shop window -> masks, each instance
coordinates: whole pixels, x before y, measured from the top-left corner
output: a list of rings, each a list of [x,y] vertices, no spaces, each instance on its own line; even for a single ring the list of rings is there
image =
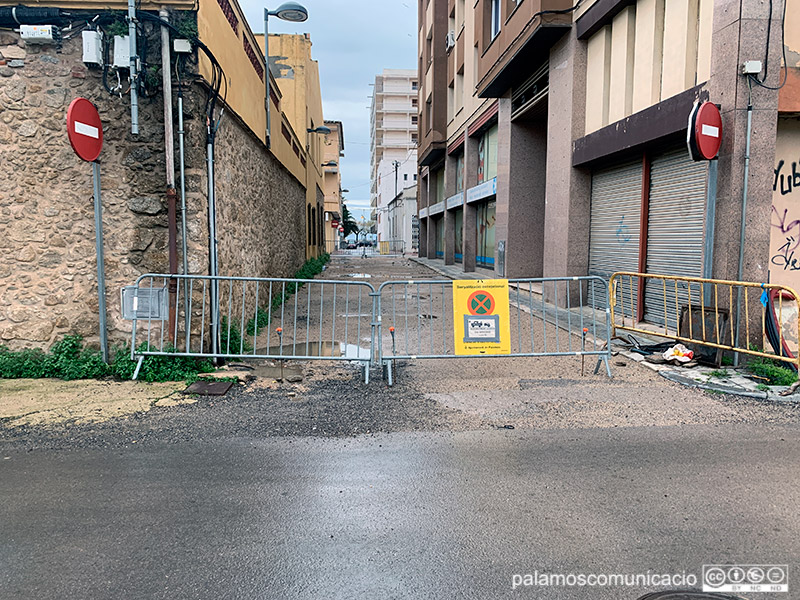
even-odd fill
[[[436,220],[435,225],[435,229],[436,257],[439,258],[444,256],[444,219],[445,218],[441,217]]]
[[[440,169],[435,173],[436,183],[436,195],[435,202],[442,202],[445,198],[445,186],[444,169]]]
[[[476,263],[481,266],[493,268],[494,264],[495,228],[496,204],[494,200],[482,203],[477,208],[477,250]]]
[[[463,262],[463,209],[458,209],[455,213],[455,228],[454,232],[455,242],[455,258],[456,262]]]

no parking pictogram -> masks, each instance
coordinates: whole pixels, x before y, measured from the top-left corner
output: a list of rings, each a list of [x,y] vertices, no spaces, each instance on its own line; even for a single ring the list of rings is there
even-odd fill
[[[472,293],[468,298],[467,307],[469,314],[477,316],[490,315],[494,312],[495,306],[495,301],[492,295],[488,292],[484,290],[479,290]]]
[[[454,280],[453,286],[454,347],[456,355],[501,355],[510,353],[510,330],[508,280]]]

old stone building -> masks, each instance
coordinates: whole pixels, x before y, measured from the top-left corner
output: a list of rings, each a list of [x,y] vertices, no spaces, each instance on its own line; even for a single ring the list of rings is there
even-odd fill
[[[26,44],[16,32],[0,31],[0,343],[13,349],[32,346],[46,347],[67,334],[79,334],[95,344],[99,336],[95,240],[91,165],[78,160],[69,145],[66,128],[66,109],[74,98],[85,97],[97,105],[103,124],[104,148],[100,157],[109,335],[113,343],[126,343],[131,323],[121,318],[120,288],[133,284],[141,273],[169,273],[164,118],[164,102],[160,87],[149,97],[140,98],[138,136],[131,133],[130,98],[109,93],[103,85],[103,69],[83,64],[81,35],[66,35],[60,44]],[[280,89],[273,92],[272,149],[265,147],[266,119],[251,108],[264,105],[264,63],[240,39],[234,47],[242,56],[225,54],[221,61],[236,92],[225,105],[215,143],[216,222],[220,275],[274,277],[289,276],[305,261],[305,145],[280,110]],[[206,146],[207,139],[206,102],[211,82],[196,52],[186,61],[184,79],[188,269],[191,274],[208,274],[209,258]],[[239,17],[236,30],[218,2],[200,2],[198,13],[189,12],[213,52],[214,43],[232,46],[226,35],[256,42],[237,4],[229,3]],[[160,67],[159,26],[145,23],[141,27],[150,40],[147,61]],[[195,4],[174,0],[166,3],[177,10]],[[241,93],[252,89],[255,98]]]

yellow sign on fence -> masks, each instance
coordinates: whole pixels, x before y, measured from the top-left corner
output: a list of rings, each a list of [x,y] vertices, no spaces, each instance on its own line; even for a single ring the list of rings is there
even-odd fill
[[[510,354],[510,326],[508,281],[499,279],[494,280],[453,280],[453,296],[455,351],[457,355],[501,354]]]

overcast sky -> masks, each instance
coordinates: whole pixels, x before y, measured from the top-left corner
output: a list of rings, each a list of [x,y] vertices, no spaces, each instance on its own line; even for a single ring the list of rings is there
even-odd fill
[[[303,23],[288,23],[271,16],[269,25],[270,33],[309,33],[313,44],[311,56],[319,62],[324,112],[325,119],[343,121],[345,137],[345,156],[341,163],[342,187],[351,191],[345,195],[349,209],[369,208],[369,143],[370,97],[375,76],[385,68],[412,69],[416,67],[417,8],[415,0],[303,0],[303,5],[308,9],[309,19]],[[253,31],[263,32],[263,3],[258,0],[239,0]],[[268,7],[273,11],[280,4],[280,0],[273,0]]]

